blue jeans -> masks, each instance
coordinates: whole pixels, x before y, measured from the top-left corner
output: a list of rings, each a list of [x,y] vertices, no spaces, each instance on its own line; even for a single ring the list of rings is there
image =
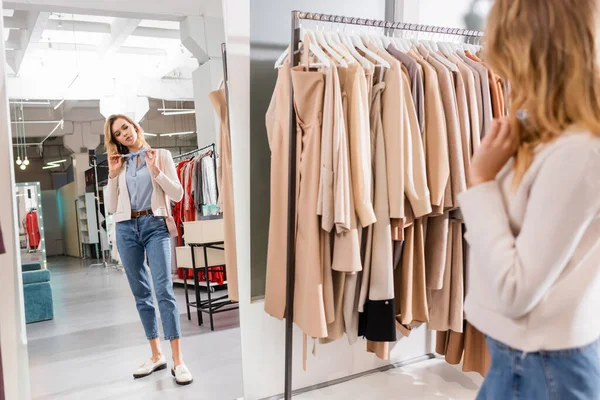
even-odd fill
[[[146,268],[145,252],[148,259],[166,341],[180,338],[180,318],[171,278],[171,239],[164,218],[155,217],[151,215],[134,218],[128,221],[124,221],[116,223],[116,238],[119,254],[123,264],[128,281],[136,302],[136,306],[142,322],[148,340],[159,338],[158,325],[152,293],[150,277]]]
[[[487,341],[492,360],[490,369],[477,396],[477,400],[511,400],[515,399],[536,400],[595,400],[600,399],[600,340],[592,344],[579,348],[555,351],[544,351],[532,353],[525,353],[511,348],[488,337]]]

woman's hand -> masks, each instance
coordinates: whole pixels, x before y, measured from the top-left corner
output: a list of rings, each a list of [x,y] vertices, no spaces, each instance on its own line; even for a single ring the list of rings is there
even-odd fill
[[[108,157],[109,171],[109,178],[112,179],[116,177],[119,173],[123,165],[123,158],[121,154],[115,154]]]
[[[145,153],[146,161],[147,165],[150,170],[153,177],[157,177],[160,173],[160,169],[156,166],[157,152],[155,149],[148,149]]]
[[[469,182],[471,187],[494,180],[500,171],[511,157],[514,156],[518,148],[518,141],[516,136],[511,130],[508,118],[495,119],[489,131],[482,141],[480,147],[475,153],[471,163],[470,176]]]

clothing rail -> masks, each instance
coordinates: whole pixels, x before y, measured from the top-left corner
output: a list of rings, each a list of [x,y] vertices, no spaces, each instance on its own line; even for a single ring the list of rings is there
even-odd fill
[[[420,32],[433,33],[470,37],[483,37],[484,33],[480,31],[456,28],[452,28],[429,25],[415,24],[411,23],[397,22],[350,17],[329,14],[311,13],[295,11],[299,20],[309,20],[342,24],[356,25],[379,28],[383,28],[391,30],[400,30]]]
[[[216,145],[213,143],[211,144],[195,150],[178,155],[173,157],[174,161],[176,161],[182,158],[188,157],[189,156],[198,154],[204,150],[208,149],[212,149],[212,150],[216,155]]]
[[[285,381],[284,396],[285,400],[292,400],[293,358],[293,309],[295,277],[295,244],[296,184],[296,119],[293,96],[293,85],[290,90],[289,153],[288,180],[288,209],[287,232],[286,283],[286,312],[285,361]],[[326,14],[291,11],[291,45],[290,50],[291,68],[299,64],[300,20],[309,20],[327,22],[338,24],[385,28],[387,33],[398,30],[444,34],[467,37],[482,37],[483,33],[479,31],[399,22],[349,17]]]

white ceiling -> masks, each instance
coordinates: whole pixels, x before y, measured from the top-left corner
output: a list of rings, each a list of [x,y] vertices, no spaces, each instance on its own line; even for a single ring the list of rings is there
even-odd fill
[[[35,84],[39,86],[63,87],[62,92],[68,92],[70,83],[79,75],[78,90],[83,90],[82,81],[104,85],[124,79],[143,80],[160,80],[166,77],[180,80],[179,84],[192,87],[191,72],[198,67],[198,62],[181,43],[178,21],[138,20],[103,16],[11,10],[3,10],[5,27],[3,34],[5,41],[10,98],[21,98],[18,92],[18,86]],[[11,78],[24,82],[19,84],[9,83]],[[70,97],[63,93],[54,98]],[[110,90],[118,92],[118,87]],[[46,94],[50,90],[41,90]]]

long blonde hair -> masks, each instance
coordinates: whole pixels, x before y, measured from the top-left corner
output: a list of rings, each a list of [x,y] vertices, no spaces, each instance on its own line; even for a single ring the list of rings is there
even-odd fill
[[[486,34],[487,39],[485,58],[492,68],[502,77],[508,80],[511,86],[511,126],[518,133],[519,145],[516,159],[514,185],[519,184],[533,160],[535,147],[552,141],[562,134],[568,126],[575,124],[596,135],[600,135],[600,79],[598,65],[598,52],[596,40],[597,10],[596,0],[578,0],[576,5],[571,2],[562,0],[496,0],[489,15]],[[518,122],[516,115],[521,108],[527,112],[527,120],[525,124]]]
[[[120,118],[124,119],[133,126],[137,133],[137,139],[136,144],[140,143],[145,146],[149,147],[143,135],[143,130],[140,125],[128,116],[123,114],[113,114],[107,118],[104,127],[104,139],[106,151],[109,156],[116,154],[126,154],[130,152],[127,147],[119,144],[112,133],[112,126],[116,120]]]

